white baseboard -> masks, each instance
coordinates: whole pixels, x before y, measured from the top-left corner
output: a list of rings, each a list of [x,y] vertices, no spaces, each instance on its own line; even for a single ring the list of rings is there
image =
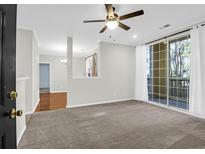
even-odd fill
[[[25,115],[32,114],[34,113],[40,101],[40,97],[35,104],[35,105],[32,111],[27,111],[25,114]]]
[[[134,98],[127,98],[125,99],[118,99],[114,100],[102,101],[90,103],[83,104],[77,105],[73,105],[69,106],[68,104],[67,108],[73,108],[87,106],[97,105],[102,104],[106,104],[110,103],[119,102],[125,101],[134,100]]]
[[[17,145],[18,145],[20,141],[23,136],[24,133],[26,129],[26,125],[25,125],[20,134],[17,138]]]
[[[34,113],[40,101],[40,98],[37,99],[39,100],[37,100],[33,109],[33,111]]]
[[[143,101],[143,102],[157,106],[168,109],[172,110],[185,114],[199,118],[204,119],[205,119],[205,117],[203,116],[192,113],[188,110],[186,110],[178,108],[172,107],[157,103],[149,101]],[[137,101],[139,100],[133,99]]]

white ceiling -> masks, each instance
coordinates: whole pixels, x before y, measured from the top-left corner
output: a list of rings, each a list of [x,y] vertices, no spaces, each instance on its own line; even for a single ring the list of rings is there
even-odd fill
[[[40,43],[40,52],[43,54],[65,54],[66,50],[66,36],[72,36],[74,41],[74,55],[79,56],[97,47],[98,40],[130,45],[136,45],[144,41],[153,39],[159,36],[164,35],[185,27],[205,20],[205,5],[157,5],[159,4],[151,5],[130,4],[126,5],[122,4],[118,5],[114,5],[116,8],[116,12],[120,15],[143,9],[145,14],[141,16],[122,21],[131,27],[130,31],[125,31],[122,29],[118,28],[114,30],[107,30],[101,34],[98,33],[102,28],[104,24],[102,23],[83,23],[83,20],[98,19],[104,19],[106,15],[105,7],[101,4],[89,5],[76,5],[68,4],[60,5],[62,4],[54,5],[32,5],[25,4],[21,5],[18,5],[17,24],[18,27],[23,27],[35,29]],[[162,26],[170,23],[171,26],[165,29],[160,29]],[[133,34],[138,37],[133,38]],[[112,35],[112,39],[108,37]]]

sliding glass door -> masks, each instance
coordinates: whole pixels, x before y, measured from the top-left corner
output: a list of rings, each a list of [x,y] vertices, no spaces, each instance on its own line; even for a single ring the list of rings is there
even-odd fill
[[[147,46],[147,71],[148,93],[148,97],[150,101],[185,109],[188,109],[188,103],[189,79],[190,63],[189,65],[190,43],[190,36],[184,36],[177,39],[166,41],[161,41],[157,43]]]
[[[152,101],[164,104],[167,104],[167,52],[166,48],[167,44],[166,42],[161,42],[149,46],[147,49],[148,53],[147,52],[148,57],[147,59],[148,69],[147,67],[148,72],[147,74],[148,80],[148,84],[149,100]]]
[[[189,92],[189,88],[190,68],[190,60],[189,58],[191,50],[190,47],[190,35],[182,37],[172,40],[169,43],[169,101],[168,101],[170,106],[178,107],[179,108],[188,109],[189,107],[189,95],[188,97]]]

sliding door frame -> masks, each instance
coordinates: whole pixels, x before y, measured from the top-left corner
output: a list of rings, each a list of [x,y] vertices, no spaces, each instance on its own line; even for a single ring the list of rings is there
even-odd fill
[[[188,109],[179,108],[178,105],[178,100],[177,103],[177,107],[176,107],[169,105],[169,96],[170,88],[169,86],[170,82],[169,84],[170,72],[170,51],[169,44],[170,46],[170,41],[180,38],[184,36],[186,36],[190,35],[190,31],[185,31],[187,32],[182,33],[169,37],[159,40],[155,42],[153,42],[149,44],[147,44],[148,46],[152,45],[152,49],[153,47],[153,45],[161,42],[166,42],[167,44],[166,57],[167,55],[167,63],[166,61],[167,65],[166,67],[167,71],[167,83],[166,87],[167,93],[167,100],[166,102],[168,103],[164,104],[159,102],[152,101],[154,100],[150,101],[148,98],[148,102],[154,104],[161,106],[166,106],[167,108],[171,108],[177,110],[185,112],[189,112],[189,103],[188,105]],[[153,90],[153,85],[152,87],[152,92]],[[153,49],[151,50],[153,51]],[[153,71],[153,69],[151,70]],[[151,73],[153,74],[153,72]],[[147,87],[148,89],[148,86]]]

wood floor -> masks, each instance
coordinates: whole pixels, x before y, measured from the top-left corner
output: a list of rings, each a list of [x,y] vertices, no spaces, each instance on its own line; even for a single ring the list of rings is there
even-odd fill
[[[43,92],[45,93],[40,93],[40,101],[35,111],[36,112],[52,110],[57,109],[66,108],[67,102],[67,92],[54,92],[56,93],[50,92],[52,93],[48,92]]]
[[[146,103],[134,101],[123,101],[125,102],[120,102],[82,107],[41,112],[37,112],[33,114],[26,131],[21,140],[18,147],[23,149],[38,148],[49,148],[54,149],[58,148],[89,149],[110,148],[120,149],[124,148],[133,149],[143,148],[144,149],[157,148],[161,149],[168,148],[180,148],[184,149],[191,148],[205,148],[205,120],[184,114],[171,110],[163,108]]]

